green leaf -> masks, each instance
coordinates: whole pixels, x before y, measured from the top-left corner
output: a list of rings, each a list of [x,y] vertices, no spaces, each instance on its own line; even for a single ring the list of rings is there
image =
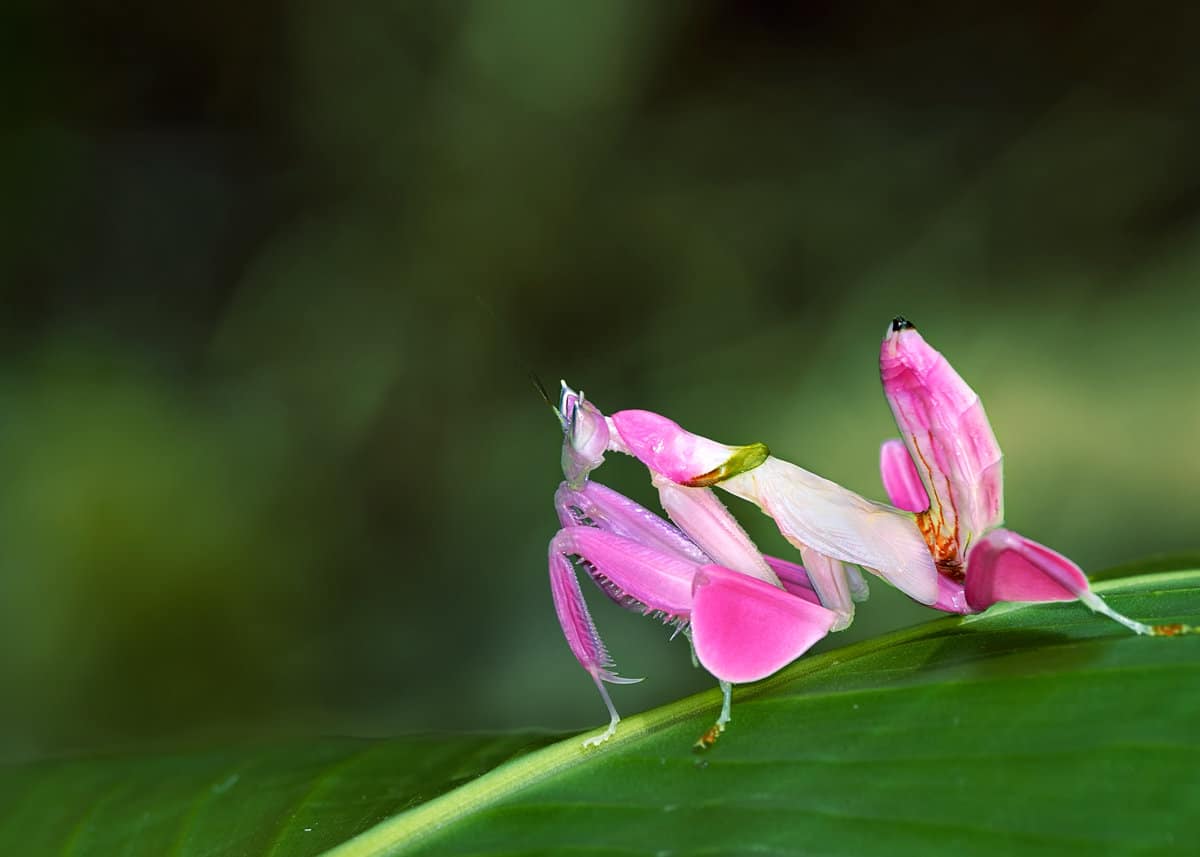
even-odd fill
[[[317,855],[364,857],[414,853],[491,855],[512,854],[662,855],[746,853],[858,855],[1190,853],[1200,839],[1200,636],[1138,638],[1077,604],[997,607],[982,616],[944,619],[799,661],[777,676],[736,692],[733,724],[712,750],[698,756],[690,746],[716,714],[720,696],[708,692],[623,721],[615,738],[596,750],[583,750],[579,735],[535,750],[548,736],[415,737],[379,742],[345,740],[167,756],[46,762],[7,768],[0,775],[0,855]],[[1200,570],[1140,576],[1096,587],[1115,608],[1142,620],[1200,624]]]
[[[1093,583],[1097,582],[1148,574],[1181,570],[1192,568],[1200,568],[1200,553],[1191,552],[1179,554],[1153,554],[1138,561],[1126,563],[1094,572],[1089,572],[1088,577]]]

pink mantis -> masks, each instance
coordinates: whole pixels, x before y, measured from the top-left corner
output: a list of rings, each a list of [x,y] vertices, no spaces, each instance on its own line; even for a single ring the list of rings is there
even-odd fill
[[[565,479],[555,496],[561,528],[549,545],[550,581],[557,615],[573,654],[595,682],[610,715],[609,728],[583,743],[596,746],[613,735],[620,719],[604,684],[640,681],[617,676],[585,604],[571,558],[575,558],[612,600],[675,625],[691,641],[695,659],[718,679],[724,696],[720,716],[696,746],[710,747],[730,719],[731,685],[765,678],[800,656],[829,632],[846,627],[868,590],[856,564],[882,577],[919,602],[950,612],[975,613],[1000,600],[1047,601],[1076,599],[1141,634],[1155,630],[1116,613],[1090,591],[1084,574],[1067,558],[999,526],[1002,521],[1001,455],[977,396],[907,322],[898,318],[891,324],[881,350],[881,377],[904,440],[884,443],[880,461],[886,491],[897,508],[870,501],[771,454],[762,443],[733,448],[690,433],[665,417],[646,411],[619,411],[607,417],[564,383],[556,411],[564,432],[562,467]],[[647,468],[671,522],[589,478],[609,450],[636,456]],[[800,552],[804,566],[762,554],[711,490],[715,485],[758,506]]]
[[[571,650],[595,682],[611,717],[609,727],[584,745],[599,745],[613,734],[620,719],[604,684],[630,682],[617,675],[585,605],[570,557],[576,557],[608,596],[623,606],[658,616],[688,634],[697,661],[718,678],[724,696],[721,715],[698,744],[708,747],[730,719],[731,684],[759,680],[796,659],[832,629],[848,624],[853,597],[865,597],[865,584],[844,563],[860,564],[894,581],[912,596],[932,605],[937,596],[936,570],[911,514],[867,501],[839,486],[770,456],[763,444],[731,448],[688,432],[664,417],[645,411],[620,411],[608,417],[564,384],[557,412],[564,428],[563,481],[555,495],[561,528],[549,545],[549,570],[556,611]],[[768,478],[739,485],[743,494],[778,511],[786,533],[803,551],[810,570],[761,553],[709,487],[761,470]],[[646,465],[673,524],[588,477],[609,450],[635,455]],[[789,504],[795,504],[807,511],[797,516]]]

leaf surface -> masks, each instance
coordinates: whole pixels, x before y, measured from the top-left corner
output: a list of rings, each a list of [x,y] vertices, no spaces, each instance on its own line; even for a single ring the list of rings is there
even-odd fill
[[[822,854],[1005,854],[1186,853],[1200,842],[1200,636],[1140,638],[1075,604],[1000,606],[978,617],[948,618],[801,660],[773,678],[735,692],[733,724],[712,750],[698,756],[690,747],[718,712],[718,693],[702,694],[623,721],[615,738],[597,750],[584,750],[577,735],[549,745],[546,735],[412,737],[386,741],[328,740],[270,748],[241,748],[167,756],[86,759],[13,766],[0,771],[0,854],[110,855],[379,857],[415,853],[458,855],[561,854],[595,855]],[[1200,571],[1155,573],[1096,586],[1114,608],[1145,621],[1200,624]]]

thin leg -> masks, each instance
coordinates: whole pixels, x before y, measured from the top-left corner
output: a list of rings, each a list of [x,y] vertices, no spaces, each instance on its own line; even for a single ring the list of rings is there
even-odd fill
[[[608,740],[615,732],[620,718],[601,677],[597,674],[593,674],[593,678],[610,715],[610,722],[607,728],[601,733],[583,741],[584,748],[598,746]]]
[[[566,555],[553,551],[553,541],[549,562],[549,572],[552,595],[557,616],[569,646],[581,666],[598,680],[614,683],[629,683],[642,680],[620,678],[613,670],[613,663],[602,640],[599,635],[582,594],[572,563]]]
[[[1150,635],[1155,633],[1155,628],[1127,617],[1115,611],[1090,589],[1080,594],[1079,601],[1094,612],[1104,615],[1123,625],[1138,634]]]
[[[869,599],[870,590],[867,582],[864,578],[860,570],[854,565],[843,563],[843,568],[846,575],[852,599],[857,603],[863,602]]]
[[[702,735],[697,740],[693,746],[696,750],[701,751],[710,749],[723,732],[727,723],[731,721],[731,699],[732,683],[720,679],[719,685],[723,695],[722,709],[716,722]]]
[[[855,600],[845,565],[840,561],[826,556],[807,546],[799,547],[806,571],[823,606],[837,614],[837,620],[831,630],[842,630],[852,623],[855,611]]]
[[[731,719],[731,697],[732,683],[722,680],[718,682],[723,694],[723,703],[721,712],[717,722],[718,727],[722,732],[725,726]]]
[[[610,715],[610,729],[592,743],[605,740],[615,728],[619,718],[604,686],[605,682],[617,684],[641,681],[618,676],[585,602],[571,557],[578,556],[587,561],[610,595],[627,606],[636,606],[648,612],[660,611],[669,619],[687,619],[691,614],[693,577],[700,566],[690,561],[593,527],[574,526],[563,528],[550,543],[548,554],[549,575],[555,610],[569,647],[580,664],[595,680]]]

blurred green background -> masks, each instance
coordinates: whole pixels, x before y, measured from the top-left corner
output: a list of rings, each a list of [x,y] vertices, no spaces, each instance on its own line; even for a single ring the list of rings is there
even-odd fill
[[[295,734],[600,725],[604,709],[559,635],[545,579],[561,434],[527,376],[580,385],[604,410],[647,406],[724,442],[767,441],[776,453],[878,499],[877,444],[894,430],[878,386],[875,349],[891,316],[908,315],[981,393],[1006,455],[1008,523],[1093,568],[1200,547],[1200,113],[1195,11],[1156,20],[1116,3],[1081,11],[936,3],[916,11],[866,3],[689,2],[211,3],[13,2],[0,29],[0,295],[0,758],[142,744]],[[627,714],[711,684],[664,628],[594,598],[598,623],[623,673],[650,679],[613,692]],[[825,646],[929,617],[880,583],[854,626]],[[655,497],[635,462],[610,458],[599,478],[649,504]],[[761,547],[788,554],[768,519],[735,505]]]

